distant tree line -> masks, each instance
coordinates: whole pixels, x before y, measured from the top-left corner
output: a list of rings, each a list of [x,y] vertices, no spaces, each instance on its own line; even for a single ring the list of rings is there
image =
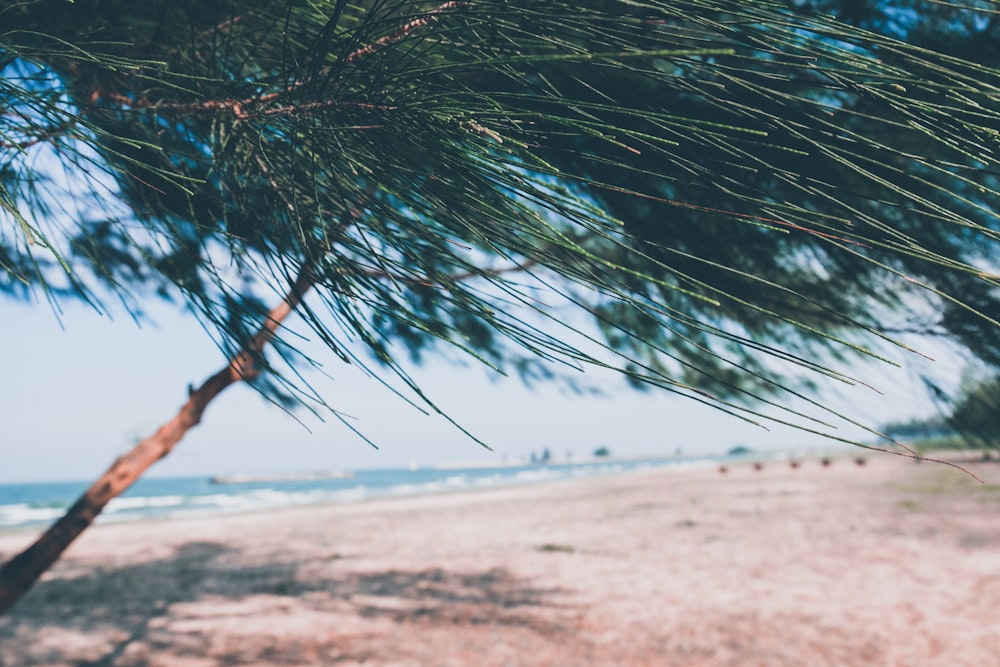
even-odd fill
[[[930,386],[941,407],[939,414],[928,417],[886,424],[882,429],[885,434],[896,439],[913,442],[924,447],[951,448],[970,448],[990,450],[1000,448],[1000,376],[992,374],[976,374],[970,371],[966,373],[959,390],[953,398],[935,386]]]

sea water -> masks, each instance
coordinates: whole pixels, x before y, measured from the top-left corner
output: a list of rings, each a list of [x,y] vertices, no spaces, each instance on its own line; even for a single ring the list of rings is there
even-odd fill
[[[702,464],[703,460],[681,459],[643,459],[619,461],[595,461],[563,464],[456,468],[409,468],[374,470],[359,470],[348,475],[317,475],[315,479],[276,475],[270,480],[263,476],[254,476],[253,480],[241,483],[220,483],[208,477],[142,478],[121,496],[112,500],[98,518],[99,522],[134,520],[153,517],[178,517],[251,511],[282,507],[354,502],[373,498],[446,492],[528,484],[563,479],[600,476],[656,466],[688,466]],[[0,529],[50,523],[61,516],[90,483],[82,482],[61,482],[0,484]]]

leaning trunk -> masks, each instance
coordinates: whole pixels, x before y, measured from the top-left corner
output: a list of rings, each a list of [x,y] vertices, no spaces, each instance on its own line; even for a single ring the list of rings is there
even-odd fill
[[[313,285],[309,268],[304,267],[290,292],[281,304],[272,311],[257,333],[231,361],[228,365],[210,377],[201,387],[191,392],[189,399],[174,417],[151,436],[141,441],[129,452],[116,460],[106,472],[92,484],[58,521],[42,534],[36,542],[0,567],[0,615],[13,606],[60,557],[67,547],[90,526],[109,501],[125,491],[153,464],[170,453],[192,427],[199,423],[208,404],[225,389],[239,381],[253,378],[259,373],[257,361],[263,349],[273,338],[280,324],[299,304],[303,295]]]
[[[154,463],[168,454],[190,429],[199,423],[202,413],[209,402],[235,380],[228,367],[208,380],[201,388],[194,392],[175,417],[161,427],[156,433],[140,442],[129,452],[116,460],[106,472],[98,478],[55,524],[48,529],[34,544],[0,567],[0,615],[26,593],[42,574],[51,567],[73,540],[89,526],[110,500],[124,492]]]

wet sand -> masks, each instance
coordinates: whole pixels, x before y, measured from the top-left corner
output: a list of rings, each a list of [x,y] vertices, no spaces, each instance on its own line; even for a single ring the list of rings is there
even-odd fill
[[[968,469],[988,481],[982,485],[952,468],[886,456],[870,456],[863,467],[841,458],[828,467],[806,459],[798,469],[771,461],[758,471],[748,464],[685,470],[649,470],[607,478],[221,517],[100,525],[87,532],[56,567],[7,617],[0,617],[0,664],[5,667],[83,665],[202,667],[245,665],[496,666],[583,665],[983,667],[1000,663],[1000,463],[967,463]],[[25,531],[0,533],[0,555],[8,557],[32,538]]]

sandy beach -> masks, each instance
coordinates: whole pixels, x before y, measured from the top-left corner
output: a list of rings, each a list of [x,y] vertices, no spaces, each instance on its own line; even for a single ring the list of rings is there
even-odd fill
[[[798,469],[773,461],[757,472],[749,464],[684,470],[647,470],[612,477],[222,517],[100,525],[84,535],[45,579],[7,617],[0,617],[0,665],[217,667],[238,665],[505,666],[563,665],[984,667],[1000,663],[1000,463],[965,463],[986,485],[949,467],[875,454],[862,466],[841,458],[828,467],[806,459]],[[9,556],[32,539],[30,531],[0,533],[0,556]]]

